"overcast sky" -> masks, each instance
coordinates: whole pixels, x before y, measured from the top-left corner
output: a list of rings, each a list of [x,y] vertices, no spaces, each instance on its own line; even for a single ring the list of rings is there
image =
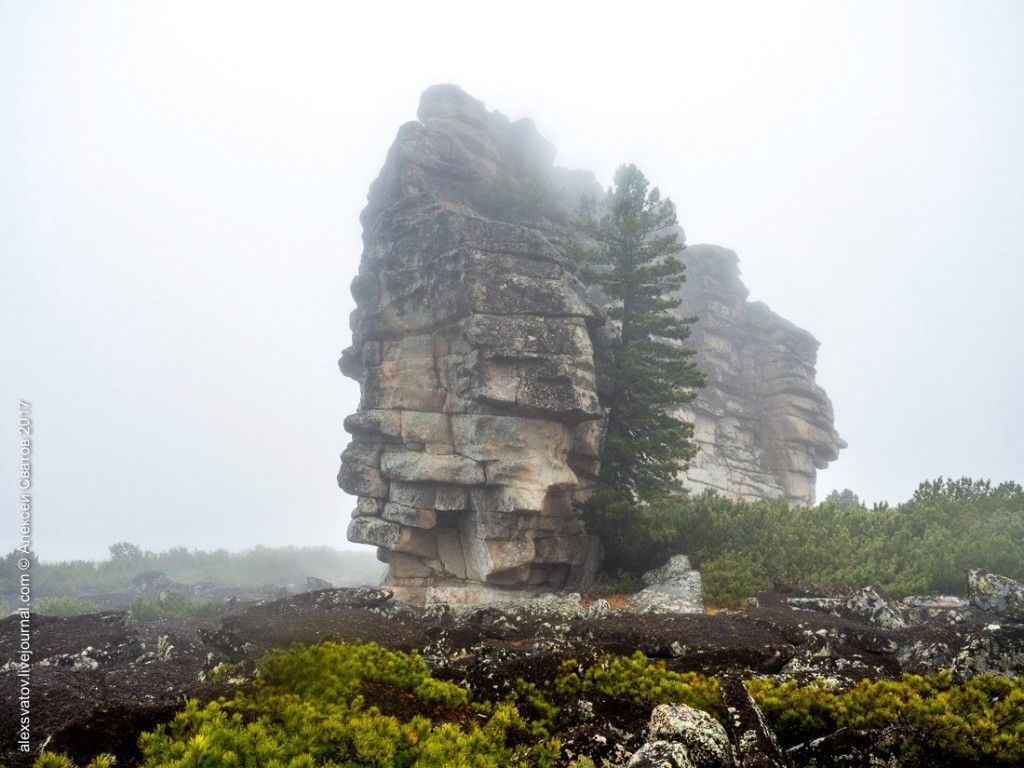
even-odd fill
[[[819,495],[848,486],[868,500],[905,500],[921,480],[942,474],[1024,480],[1024,54],[1024,2],[968,2],[623,4],[613,14],[587,3],[369,3],[356,12],[343,3],[25,2],[0,1],[0,314],[0,379],[8,520],[0,529],[5,551],[15,545],[16,400],[30,400],[36,419],[35,547],[44,559],[103,555],[111,542],[128,539],[151,549],[323,543],[341,546],[352,502],[335,485],[344,416],[356,407],[358,388],[339,374],[335,359],[348,342],[349,285],[361,254],[359,210],[400,124],[414,118],[419,92],[434,82],[453,82],[514,119],[528,115],[557,147],[560,165],[591,169],[606,183],[620,162],[636,162],[676,203],[690,243],[710,242],[736,249],[750,293],[821,340],[817,377],[834,402],[837,427],[850,446],[819,479]]]

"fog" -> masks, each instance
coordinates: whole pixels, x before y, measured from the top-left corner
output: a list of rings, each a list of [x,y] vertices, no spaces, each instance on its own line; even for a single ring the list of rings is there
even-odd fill
[[[528,115],[558,148],[557,164],[592,170],[606,183],[620,162],[636,162],[676,203],[689,240],[733,247],[752,295],[821,340],[817,378],[831,396],[847,450],[819,477],[818,492],[849,486],[867,500],[905,500],[921,480],[945,474],[1024,480],[1024,417],[1018,393],[1024,374],[1024,142],[1024,5],[1013,2],[642,4],[602,12],[595,3],[396,4],[122,3],[17,3],[0,1],[0,250],[3,260],[0,401],[5,411],[1,473],[12,508],[16,488],[16,401],[32,402],[35,420],[34,546],[43,559],[102,556],[111,542],[128,539],[150,549],[324,543],[343,547],[351,502],[335,485],[344,416],[355,409],[359,387],[339,374],[335,359],[348,342],[349,290],[361,250],[358,214],[400,123],[414,119],[419,92],[432,83],[453,82],[514,119]],[[0,531],[5,551],[18,539],[13,509]]]

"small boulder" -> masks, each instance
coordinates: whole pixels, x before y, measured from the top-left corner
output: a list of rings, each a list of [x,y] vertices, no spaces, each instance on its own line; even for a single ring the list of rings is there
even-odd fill
[[[331,589],[335,586],[331,582],[325,579],[313,576],[307,576],[306,581],[305,591],[308,592],[316,591],[326,589]]]
[[[995,613],[1015,621],[1024,621],[1024,584],[1008,577],[990,573],[984,573],[977,569],[967,571],[969,596],[971,603],[981,609]]]
[[[653,741],[645,744],[635,752],[627,764],[625,768],[697,768],[690,758],[686,747],[681,743],[669,741]]]
[[[652,713],[649,725],[649,737],[655,740],[676,741],[685,745],[690,759],[696,768],[730,768],[733,764],[730,742],[723,726],[708,713],[684,704],[663,704],[655,707]]]
[[[890,630],[901,629],[907,627],[907,622],[895,606],[888,601],[872,586],[868,586],[849,595],[843,603],[845,608],[865,618],[872,623]]]
[[[1024,626],[991,624],[971,632],[953,660],[951,667],[955,677],[961,680],[965,680],[984,674],[998,675],[1018,679],[1024,676]]]
[[[870,766],[874,768],[898,768],[902,763],[899,756],[899,743],[909,734],[896,728],[858,730],[843,728],[833,733],[793,747],[787,750],[786,755],[793,764],[799,768],[848,768],[852,766]]]
[[[688,557],[684,555],[675,555],[661,567],[644,574],[643,579],[646,587],[631,597],[628,604],[628,611],[635,613],[704,613],[702,581],[700,573],[692,568]]]

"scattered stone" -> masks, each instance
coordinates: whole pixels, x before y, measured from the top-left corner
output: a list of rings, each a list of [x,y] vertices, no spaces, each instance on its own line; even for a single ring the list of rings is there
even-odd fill
[[[902,602],[905,607],[904,612],[910,622],[917,624],[930,622],[937,619],[953,624],[965,621],[974,609],[968,600],[960,597],[944,595],[928,596],[911,595],[904,598]]]
[[[678,742],[670,741],[652,741],[645,744],[632,756],[625,768],[699,768],[690,758],[686,746]]]
[[[731,676],[718,677],[723,698],[728,711],[732,742],[735,747],[738,768],[788,768],[787,760],[780,749],[774,734],[768,726],[761,711],[748,692],[742,680]]]
[[[984,573],[976,569],[971,569],[967,573],[970,602],[979,608],[998,614],[1014,621],[1024,622],[1024,584],[1011,578],[991,573]]]
[[[729,768],[733,765],[732,752],[728,737],[722,725],[706,712],[683,704],[663,704],[655,707],[652,713],[648,730],[650,739],[655,740],[676,741],[685,745],[689,757],[695,768]]]
[[[629,599],[628,610],[635,613],[703,613],[704,609],[702,582],[699,572],[691,568],[689,558],[684,555],[675,555],[665,564],[659,568],[646,573],[643,577],[646,587]]]
[[[796,768],[854,768],[861,765],[867,768],[899,768],[902,764],[899,754],[899,744],[905,733],[895,728],[862,730],[843,728],[831,734],[793,747],[786,751],[786,756]]]
[[[1016,679],[1024,676],[1024,625],[1009,625],[991,624],[972,631],[952,662],[951,668],[958,679],[965,680],[984,674],[1002,675]]]
[[[326,589],[331,589],[335,586],[331,582],[325,579],[313,576],[307,576],[306,580],[305,589],[308,592]]]
[[[843,602],[840,598],[824,597],[788,597],[785,602],[793,607],[802,610],[813,610],[828,613],[833,613]]]
[[[901,629],[907,627],[907,622],[894,605],[881,596],[874,587],[868,586],[849,595],[843,603],[843,607],[859,615],[863,616],[873,623],[888,629]]]
[[[587,607],[584,618],[591,619],[598,619],[613,615],[616,611],[612,607],[607,600],[600,598],[595,600]]]

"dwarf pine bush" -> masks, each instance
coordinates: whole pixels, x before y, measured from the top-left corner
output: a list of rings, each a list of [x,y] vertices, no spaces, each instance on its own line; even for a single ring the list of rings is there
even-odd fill
[[[560,745],[557,738],[562,710],[580,699],[619,701],[645,710],[661,703],[683,703],[707,711],[724,723],[727,718],[717,681],[698,673],[677,673],[637,652],[631,656],[604,656],[588,666],[567,659],[551,679],[537,682],[519,681],[511,694],[499,700],[474,700],[466,688],[433,677],[418,654],[388,651],[374,644],[323,644],[272,653],[258,664],[256,682],[243,692],[202,705],[192,700],[170,722],[140,737],[144,768],[397,768],[547,766],[559,765]],[[984,675],[959,684],[948,671],[928,676],[905,675],[898,680],[862,681],[845,690],[764,679],[746,682],[783,745],[788,746],[829,734],[840,728],[871,729],[894,727],[902,764],[914,768],[935,767],[1024,766],[1024,681]],[[46,754],[39,758],[34,768],[75,768],[63,755]],[[86,768],[110,768],[109,758],[99,756]]]
[[[793,508],[782,502],[738,503],[710,494],[667,498],[638,511],[635,523],[626,536],[636,572],[662,564],[671,554],[688,553],[702,573],[707,601],[712,604],[726,604],[781,584],[816,590],[849,591],[873,583],[894,596],[925,593],[963,593],[965,568],[978,568],[1024,579],[1024,490],[1016,483],[993,484],[964,478],[959,480],[938,480],[921,484],[911,499],[900,505],[853,506],[836,498],[813,507]]]
[[[258,666],[257,682],[251,690],[201,706],[193,701],[168,724],[142,736],[140,743],[146,768],[210,768],[254,766],[265,768],[330,768],[347,766],[378,766],[382,768],[465,766],[476,768],[552,764],[558,753],[557,742],[524,743],[513,735],[529,733],[529,727],[512,704],[497,704],[480,726],[469,721],[469,693],[462,687],[432,678],[419,655],[388,651],[376,645],[326,643],[269,654]],[[427,709],[431,706],[451,709],[451,721],[439,722],[419,714],[405,720],[382,712],[380,706],[367,702],[367,684],[373,684],[388,698]]]
[[[989,675],[979,676],[963,683],[956,683],[948,670],[929,676],[905,675],[900,680],[863,680],[846,691],[835,691],[820,683],[802,686],[792,682],[781,683],[766,679],[749,680],[747,686],[782,743],[792,745],[825,735],[840,728],[873,729],[897,726],[901,729],[899,746],[902,764],[916,766],[1024,766],[1024,681]]]

